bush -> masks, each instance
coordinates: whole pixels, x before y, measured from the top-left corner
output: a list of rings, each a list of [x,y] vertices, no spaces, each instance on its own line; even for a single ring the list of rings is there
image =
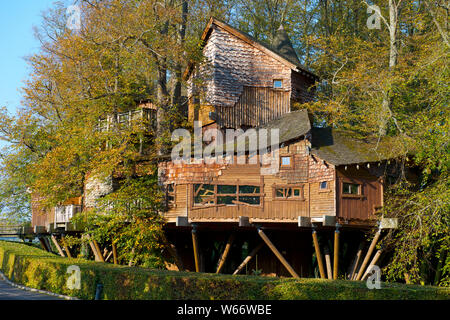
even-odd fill
[[[155,270],[136,267],[117,266],[112,264],[95,262],[78,259],[63,258],[23,244],[0,241],[0,269],[11,280],[26,286],[85,299],[94,299],[97,284],[103,284],[103,299],[127,299],[170,300],[175,299],[224,300],[239,299],[243,300],[308,299],[329,299],[333,300],[350,299],[376,299],[380,300],[391,299],[450,299],[450,289],[446,288],[395,284],[382,284],[382,290],[368,290],[364,282],[322,280],[318,279],[288,279],[191,273]],[[67,287],[66,282],[69,276],[66,269],[73,264],[81,268],[81,290],[71,290]]]

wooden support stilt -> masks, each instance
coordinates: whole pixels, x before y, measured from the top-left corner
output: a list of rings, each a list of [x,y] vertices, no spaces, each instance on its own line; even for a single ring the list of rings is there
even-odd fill
[[[49,248],[48,248],[47,244],[43,238],[41,237],[39,237],[39,242],[40,240],[41,245],[45,251],[50,252]]]
[[[105,259],[105,262],[109,262],[108,261],[113,254],[112,250],[110,253],[109,251],[109,253]]]
[[[359,270],[355,280],[358,281],[360,280],[365,270],[367,264],[372,254],[378,240],[381,234],[381,230],[378,230],[373,239],[367,253]]]
[[[61,236],[61,241],[63,245],[64,249],[66,253],[69,258],[73,258],[72,257],[69,247],[68,247],[64,236]]]
[[[334,238],[334,254],[333,273],[333,279],[336,280],[338,276],[339,260],[339,225],[337,225],[336,228]]]
[[[113,257],[113,263],[117,265],[118,263],[117,250],[116,245],[113,241],[112,243],[112,247]]]
[[[100,247],[98,243],[95,239],[93,239],[93,243],[95,248],[97,252],[98,258],[99,258],[101,262],[105,262],[104,258],[101,251]]]
[[[178,255],[176,248],[173,244],[169,243],[169,242],[164,234],[162,234],[161,237],[161,239],[167,249],[172,257],[173,257],[175,264],[180,272],[184,270],[184,265],[183,267],[182,261]]]
[[[51,243],[48,237],[44,237],[43,239],[46,244],[48,249],[49,249],[49,252],[52,252],[52,248]]]
[[[322,258],[318,241],[317,234],[315,229],[313,229],[312,236],[315,249],[316,256],[319,268],[321,278],[324,279],[326,279]]]
[[[287,261],[277,249],[266,235],[261,228],[258,228],[258,233],[263,240],[276,256],[294,278],[299,278],[298,274],[295,271]]]
[[[244,260],[234,272],[233,275],[237,275],[250,261],[258,252],[258,251],[263,247],[264,243],[261,243],[251,251],[251,252]]]
[[[349,280],[354,280],[354,278],[356,275],[356,271],[358,270],[358,266],[362,255],[362,252],[364,248],[364,241],[361,241],[359,245],[358,249],[351,267],[349,274]]]
[[[59,256],[65,257],[65,255],[62,249],[54,235],[51,235],[51,239],[57,249],[59,254],[61,255]]]
[[[230,250],[236,234],[232,233],[229,238],[224,250],[219,260],[218,265],[216,272],[216,274],[220,273],[220,272],[224,265],[227,257]]]
[[[324,251],[326,264],[327,274],[328,279],[333,279],[333,274],[331,264],[330,252],[328,248],[329,247],[325,247]]]
[[[379,249],[374,256],[363,276],[361,279],[363,281],[369,276],[369,272],[372,268],[378,261],[383,251],[383,249]]]
[[[89,245],[94,255],[95,259],[95,261],[99,262],[100,261],[101,261],[99,257],[95,246],[90,236],[91,235],[85,235],[86,239],[90,240],[89,241]]]
[[[200,272],[199,259],[198,245],[197,232],[196,228],[194,227],[192,230],[192,235],[193,249],[195,264],[195,268],[196,272]]]
[[[133,246],[131,253],[131,257],[128,263],[128,266],[131,266],[129,267],[133,266],[134,261],[133,261],[135,257],[135,249]]]

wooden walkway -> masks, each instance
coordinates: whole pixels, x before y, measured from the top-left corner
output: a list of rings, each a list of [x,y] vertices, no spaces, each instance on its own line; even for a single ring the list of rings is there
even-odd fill
[[[25,227],[18,225],[0,225],[0,237],[18,236],[22,236],[33,233],[33,229],[30,227]]]

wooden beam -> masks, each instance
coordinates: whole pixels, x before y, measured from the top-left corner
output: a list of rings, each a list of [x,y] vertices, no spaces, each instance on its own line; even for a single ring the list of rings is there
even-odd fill
[[[69,247],[68,247],[66,242],[64,236],[61,236],[61,241],[63,245],[64,249],[66,253],[69,258],[72,258],[72,256],[70,252]]]
[[[316,231],[313,228],[312,236],[315,249],[316,256],[319,267],[320,275],[322,279],[326,279],[322,258],[319,245]]]
[[[173,244],[169,243],[169,242],[164,234],[162,234],[161,237],[161,239],[167,249],[172,257],[173,257],[175,264],[180,272],[184,270],[184,265],[183,267],[182,261],[178,255],[176,248]]]
[[[282,255],[273,244],[263,231],[263,230],[259,228],[258,233],[263,240],[276,256],[294,278],[300,278],[296,272]]]
[[[42,237],[39,237],[39,242],[40,240],[41,245],[45,251],[50,252],[49,248],[47,247],[47,243],[45,241]]]
[[[57,249],[59,254],[63,257],[65,257],[65,255],[62,249],[54,235],[51,235],[51,239]]]
[[[372,254],[378,240],[381,234],[381,230],[378,230],[373,239],[367,253],[359,270],[357,276],[355,280],[358,281],[360,280],[362,276],[368,262]]]
[[[333,274],[331,264],[330,252],[328,247],[326,246],[324,250],[326,264],[327,274],[328,279],[333,279]]]
[[[113,263],[117,265],[118,264],[117,249],[116,245],[113,241],[112,243],[112,247],[113,257]]]
[[[112,250],[110,253],[109,251],[109,253],[105,259],[105,262],[109,262],[108,261],[113,254]]]
[[[358,266],[362,255],[362,252],[364,248],[364,241],[361,241],[359,245],[358,249],[351,267],[351,269],[349,273],[349,280],[354,280],[355,274],[356,276],[356,271],[358,270]]]
[[[224,250],[219,260],[218,265],[216,272],[216,274],[220,273],[220,272],[224,265],[227,257],[230,250],[236,234],[232,233],[229,238]]]
[[[103,255],[102,255],[100,247],[98,243],[95,239],[93,239],[93,243],[97,252],[99,258],[101,262],[105,262]]]
[[[254,248],[251,252],[244,260],[234,272],[233,275],[237,275],[250,261],[259,251],[262,247],[263,247],[264,243],[260,243],[257,247]]]
[[[192,230],[192,235],[193,249],[195,264],[195,268],[196,272],[200,272],[199,259],[198,245],[197,232],[196,228],[194,227]]]
[[[383,251],[383,249],[379,249],[374,256],[372,260],[367,268],[367,269],[364,274],[364,276],[360,279],[364,281],[369,275],[369,272],[372,268],[378,261]]]
[[[339,254],[339,232],[338,226],[335,231],[334,240],[334,255],[333,274],[333,279],[336,280],[338,276],[338,272]]]
[[[97,251],[93,242],[90,236],[90,235],[89,236],[88,234],[84,236],[89,240],[89,244],[92,251],[94,255],[95,259],[95,261],[99,262],[100,261],[101,261],[98,255]]]

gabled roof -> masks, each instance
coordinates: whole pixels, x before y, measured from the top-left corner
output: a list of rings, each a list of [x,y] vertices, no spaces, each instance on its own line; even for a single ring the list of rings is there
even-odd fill
[[[273,50],[297,66],[301,65],[297,55],[293,47],[289,37],[282,24],[278,30],[272,42],[272,46]]]
[[[284,28],[278,31],[274,39],[273,45],[271,46],[257,40],[246,33],[241,31],[218,19],[213,17],[211,17],[202,35],[201,39],[206,43],[210,36],[213,24],[232,34],[247,43],[262,51],[277,60],[284,64],[293,70],[304,74],[313,78],[318,79],[318,76],[301,64],[292,46],[292,44]],[[185,79],[189,76],[194,65],[190,63],[184,74]]]
[[[356,139],[351,132],[330,128],[326,128],[313,128],[311,132],[312,136],[312,148],[311,153],[323,160],[337,166],[344,165],[358,164],[381,161],[396,158],[402,154],[401,150],[396,150],[392,148],[391,138],[385,138],[378,141],[375,139],[368,140]]]

